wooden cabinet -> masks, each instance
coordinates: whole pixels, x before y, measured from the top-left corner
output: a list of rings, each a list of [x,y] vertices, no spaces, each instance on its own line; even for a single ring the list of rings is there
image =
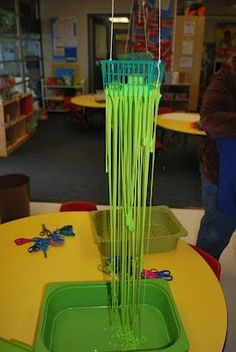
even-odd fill
[[[26,94],[20,94],[16,96],[11,99],[4,101],[0,101],[0,156],[5,157],[16,149],[26,141],[32,133],[33,119],[33,100],[31,94],[24,93]]]
[[[161,86],[161,90],[162,96],[160,103],[160,107],[161,106],[169,107],[175,111],[189,111],[190,86],[190,85],[186,83],[170,84],[163,83]]]
[[[64,103],[65,97],[72,97],[79,94],[83,94],[84,92],[84,82],[85,81],[81,80],[80,84],[76,85],[56,84],[49,84],[48,85],[47,80],[42,80],[42,93],[43,109],[49,112],[64,112]]]

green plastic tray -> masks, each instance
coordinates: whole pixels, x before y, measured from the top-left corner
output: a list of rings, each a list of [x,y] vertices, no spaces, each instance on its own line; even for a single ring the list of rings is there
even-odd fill
[[[165,206],[152,206],[151,231],[149,241],[148,253],[163,252],[169,251],[175,249],[177,245],[179,237],[187,236],[187,232],[186,230],[172,212],[169,207]],[[90,212],[91,220],[93,227],[93,234],[96,242],[99,248],[100,253],[105,256],[110,256],[110,210],[103,210],[101,211],[94,211]],[[144,235],[144,248],[147,248],[147,236]],[[147,209],[147,220],[148,218],[148,208]],[[146,233],[147,231],[147,225],[146,227]]]
[[[0,338],[0,352],[33,352],[33,351],[32,347],[29,346],[17,341],[13,340],[5,340],[7,339]]]
[[[110,283],[103,281],[100,282],[88,282],[53,284],[49,284],[45,291],[40,313],[36,336],[34,352],[39,352],[109,352],[130,351],[124,347],[123,342],[113,336],[109,323],[109,301]],[[132,349],[132,351],[147,352],[153,351],[166,352],[185,352],[189,350],[189,343],[182,324],[167,282],[161,279],[141,280],[141,295],[142,299],[141,304],[141,334],[144,339],[137,349]]]

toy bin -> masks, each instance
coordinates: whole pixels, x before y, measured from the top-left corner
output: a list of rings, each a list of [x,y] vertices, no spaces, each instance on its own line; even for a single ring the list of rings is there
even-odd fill
[[[166,352],[187,352],[189,348],[189,343],[167,282],[161,280],[145,280],[141,281],[140,296],[140,320],[141,324],[139,332],[141,337],[136,344],[137,348],[133,346],[127,348],[127,335],[117,337],[110,325],[110,310],[109,306],[110,298],[110,283],[105,281],[97,282],[64,283],[60,284],[49,284],[45,291],[40,313],[34,348],[34,352],[89,352],[93,351],[106,352],[130,351],[149,352],[153,351]]]
[[[176,248],[178,241],[179,237],[187,236],[187,232],[186,230],[172,212],[169,207],[165,206],[155,206],[151,208],[152,213],[151,216],[151,228],[149,240],[148,253],[164,252],[172,250]],[[96,211],[90,212],[91,219],[93,228],[93,234],[96,242],[99,248],[100,253],[105,256],[110,256],[110,213],[109,209],[104,211]],[[144,240],[144,249],[148,248],[147,247],[148,227],[146,223],[145,229]],[[147,208],[146,213],[146,222],[149,218],[149,208]],[[120,248],[117,248],[118,253]],[[121,244],[117,244],[118,246]]]

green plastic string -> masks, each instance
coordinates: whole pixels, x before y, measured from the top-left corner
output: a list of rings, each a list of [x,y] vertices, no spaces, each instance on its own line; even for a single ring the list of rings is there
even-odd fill
[[[153,179],[155,142],[156,135],[155,118],[160,98],[160,86],[146,84],[141,76],[131,75],[128,79],[128,83],[111,82],[105,89],[106,101],[106,171],[108,175],[110,207],[111,267],[112,272],[111,281],[111,322],[117,337],[124,340],[130,349],[135,348],[142,342],[140,322],[140,289],[143,254],[148,251],[148,239],[151,226],[151,210],[146,215],[146,208],[148,196],[148,181],[150,177],[151,183],[149,205],[151,205]],[[151,161],[151,175],[149,175],[149,167]],[[117,268],[117,258],[119,258],[119,264]]]

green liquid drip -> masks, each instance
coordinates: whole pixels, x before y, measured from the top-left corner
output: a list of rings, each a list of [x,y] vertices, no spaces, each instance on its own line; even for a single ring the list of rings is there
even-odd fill
[[[149,237],[151,226],[151,208],[147,214],[146,207],[148,196],[148,180],[150,176],[151,186],[149,197],[149,203],[151,207],[156,135],[155,119],[160,99],[160,86],[147,87],[144,83],[139,87],[134,86],[131,90],[127,85],[110,84],[105,90],[106,100],[106,170],[108,174],[109,188],[109,197],[111,209],[110,215],[111,251],[111,269],[113,273],[111,277],[111,310],[110,319],[112,328],[118,340],[122,340],[123,350],[134,350],[146,339],[141,335],[140,320],[140,304],[143,300],[140,289],[143,255],[148,252]],[[118,269],[116,263],[116,257],[120,258]],[[151,173],[148,172],[151,161]]]

